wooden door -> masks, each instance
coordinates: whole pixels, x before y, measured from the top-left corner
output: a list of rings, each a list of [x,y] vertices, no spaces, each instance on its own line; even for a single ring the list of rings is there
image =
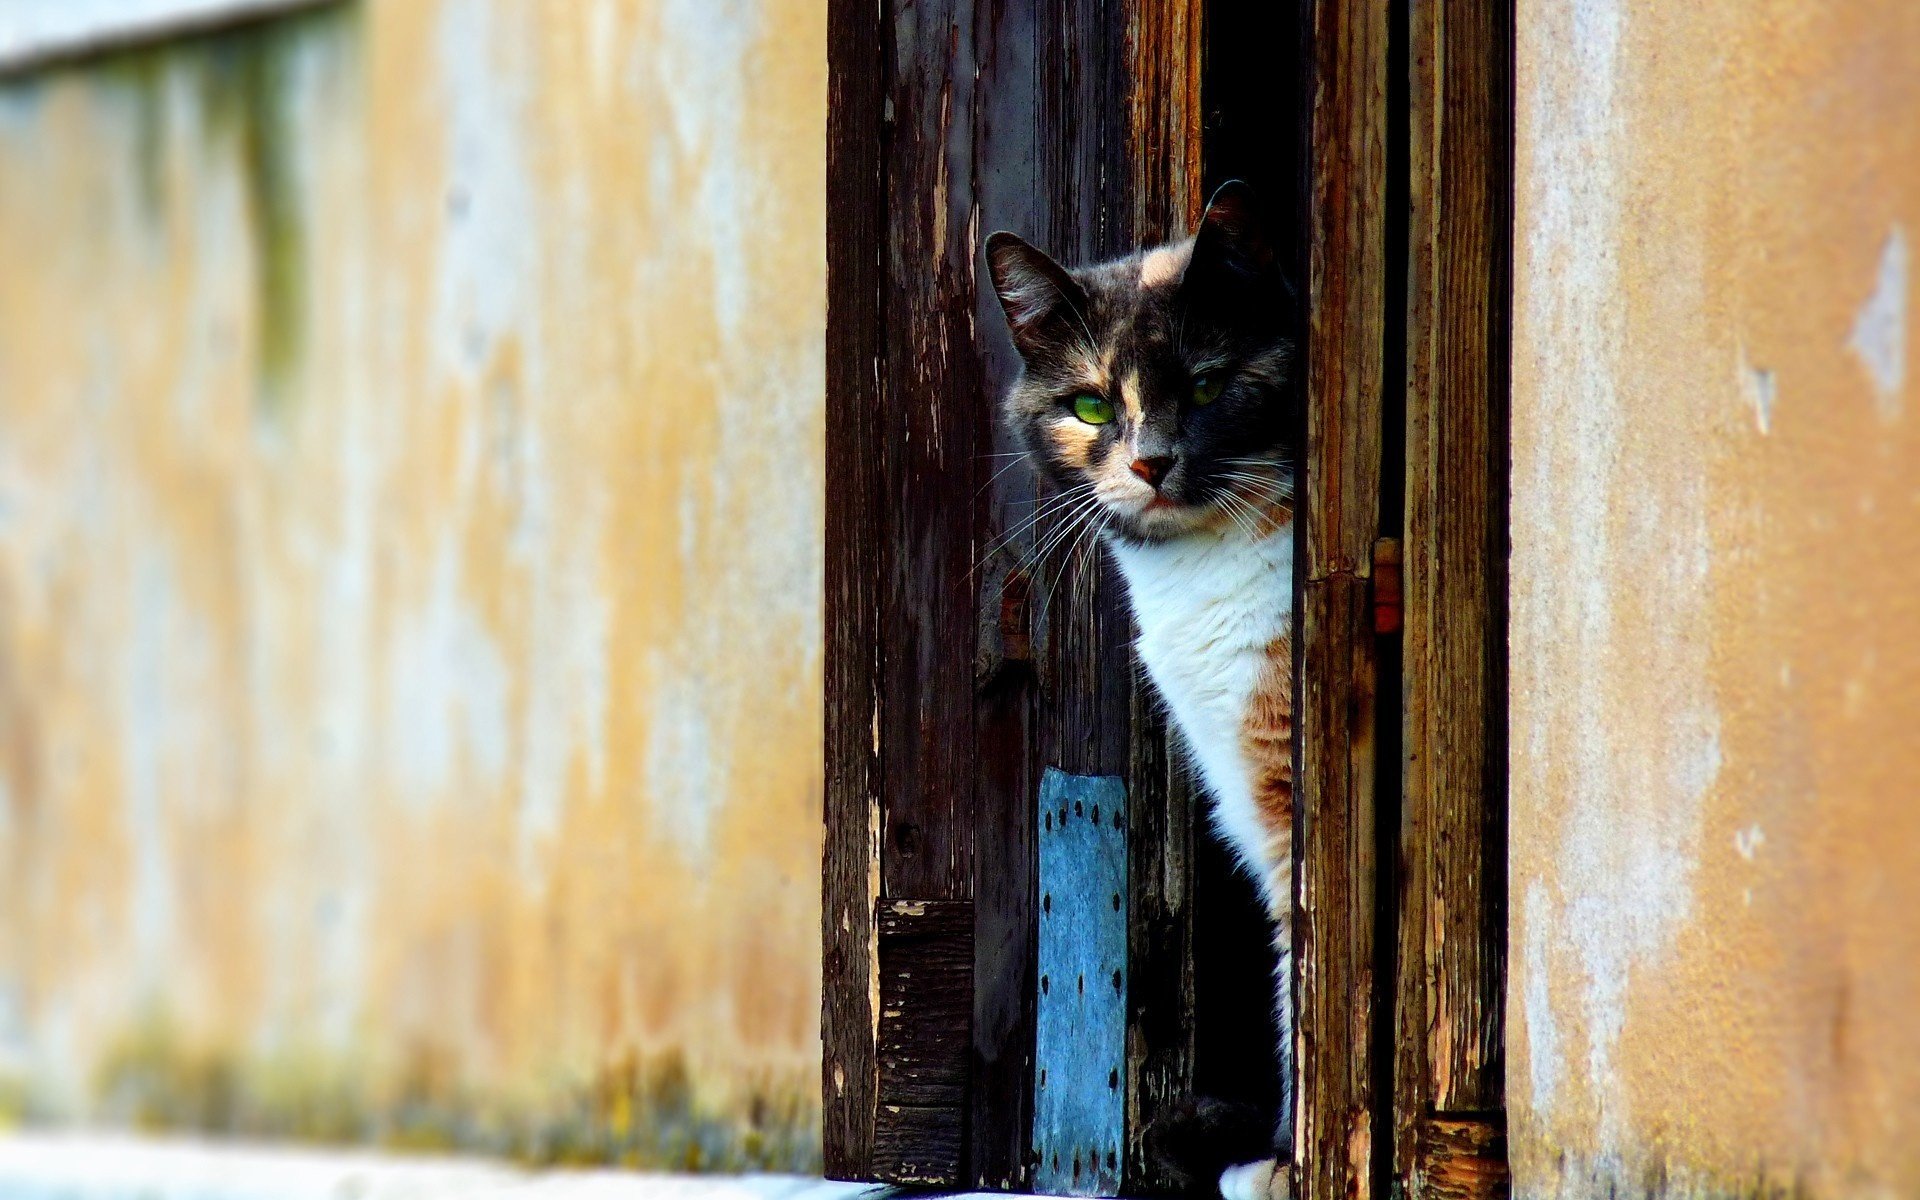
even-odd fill
[[[837,1],[830,6],[827,640],[824,1082],[829,1175],[929,1185],[1107,1194],[1163,1191],[1144,1133],[1169,1102],[1258,1079],[1269,964],[1248,896],[1196,819],[1196,798],[1170,755],[1155,701],[1132,663],[1124,598],[1094,553],[1060,554],[1031,478],[993,422],[994,403],[1016,367],[979,255],[986,233],[1008,227],[1068,261],[1089,261],[1190,229],[1208,184],[1250,178],[1274,216],[1284,261],[1307,301],[1299,610],[1299,1196],[1352,1196],[1498,1173],[1499,893],[1500,600],[1503,559],[1507,10],[1496,0],[1307,0],[1277,6],[1223,0]],[[1052,937],[1050,871],[1124,882],[1106,912],[1076,909],[1075,937]],[[1074,1003],[1089,974],[1124,1002],[1064,1009],[1050,983],[1059,954],[1076,953]],[[1404,680],[1398,563],[1407,575]],[[1072,1055],[1048,1031],[1072,1021]]]
[[[980,257],[986,233],[1010,227],[1068,260],[1104,257],[1189,224],[1199,200],[1198,6],[1062,2],[1034,5],[965,1],[849,0],[830,7],[827,884],[825,929],[826,1151],[830,1175],[1024,1190],[1033,1183],[1040,786],[1048,766],[1077,779],[1120,780],[1129,882],[1123,901],[1133,965],[1118,1070],[1133,1133],[1159,1097],[1184,1091],[1190,1072],[1189,870],[1192,798],[1170,769],[1159,719],[1128,658],[1123,600],[1091,556],[1039,568],[1033,551],[1052,535],[1046,520],[1018,534],[1037,497],[1026,469],[1000,471],[1011,448],[994,423],[995,400],[1016,367]],[[1141,1181],[1145,1161],[1135,1136],[1108,1169]]]

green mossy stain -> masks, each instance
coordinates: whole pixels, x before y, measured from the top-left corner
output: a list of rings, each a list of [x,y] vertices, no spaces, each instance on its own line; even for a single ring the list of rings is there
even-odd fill
[[[542,1167],[621,1165],[640,1169],[715,1172],[778,1171],[814,1174],[821,1169],[818,1107],[812,1078],[757,1078],[725,1107],[704,1098],[679,1053],[617,1056],[581,1082],[540,1089],[537,1097],[507,1102],[463,1083],[456,1055],[444,1049],[416,1047],[389,1086],[374,1087],[364,1064],[325,1051],[285,1052],[260,1060],[196,1045],[163,1015],[155,1015],[118,1040],[96,1070],[93,1092],[98,1115],[117,1124],[152,1132],[177,1131],[340,1144],[376,1144],[396,1152],[477,1152]],[[31,1109],[31,1095],[21,1095],[17,1108]]]
[[[143,208],[151,217],[161,215],[165,203],[166,79],[178,57],[174,42],[117,49],[80,58],[62,58],[47,64],[11,71],[0,78],[0,100],[22,111],[41,115],[46,98],[57,88],[77,88],[90,92],[95,99],[113,107],[115,118],[121,111],[130,112],[135,134],[136,175]]]
[[[90,82],[95,81],[131,111],[135,129],[136,169],[143,209],[153,218],[163,214],[165,201],[166,105],[166,82],[170,55],[165,49],[141,48],[125,50],[99,59],[91,73],[81,77]],[[61,73],[70,76],[80,74],[76,68]]]
[[[243,171],[254,250],[256,303],[259,333],[257,402],[268,415],[279,415],[292,396],[309,326],[310,283],[304,186],[300,157],[307,124],[322,117],[317,90],[304,85],[303,72],[338,72],[346,66],[349,16],[343,8],[326,8],[251,25],[200,39],[198,72],[210,134],[232,138]]]
[[[259,334],[257,404],[266,415],[278,415],[293,395],[308,332],[311,291],[305,185],[300,167],[303,142],[338,100],[327,84],[356,70],[361,19],[357,4],[343,2],[273,16],[221,29],[69,59],[3,82],[6,94],[36,98],[53,86],[81,86],[127,107],[134,127],[135,169],[142,205],[158,225],[165,216],[169,122],[176,111],[166,103],[170,86],[183,86],[197,98],[201,124],[183,141],[190,151],[206,158],[233,153],[241,171],[254,250],[255,298]]]
[[[12,1074],[0,1075],[0,1135],[16,1127],[32,1115],[29,1099],[29,1090],[25,1080]]]

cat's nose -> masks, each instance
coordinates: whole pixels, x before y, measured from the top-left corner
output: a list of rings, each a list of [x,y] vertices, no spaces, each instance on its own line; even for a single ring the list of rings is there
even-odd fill
[[[1131,472],[1157,489],[1165,477],[1175,464],[1176,460],[1173,456],[1154,456],[1135,459],[1130,466]]]

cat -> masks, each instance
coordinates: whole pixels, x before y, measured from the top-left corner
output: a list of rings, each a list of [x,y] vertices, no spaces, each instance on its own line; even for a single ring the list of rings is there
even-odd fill
[[[986,242],[986,261],[1023,368],[1004,399],[1003,415],[1031,462],[1062,492],[1061,508],[1096,525],[1126,587],[1138,631],[1136,652],[1168,710],[1209,797],[1212,824],[1260,886],[1279,958],[1275,994],[1283,1101],[1271,1157],[1230,1165],[1217,1179],[1224,1200],[1273,1200],[1286,1194],[1292,1142],[1294,1028],[1291,989],[1293,892],[1292,656],[1294,355],[1291,299],[1247,185],[1235,180],[1215,192],[1193,237],[1093,266],[1067,269],[1013,233],[995,233]]]

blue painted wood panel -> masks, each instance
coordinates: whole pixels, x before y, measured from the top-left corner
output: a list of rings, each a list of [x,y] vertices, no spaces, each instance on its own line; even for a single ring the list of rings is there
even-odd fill
[[[1033,1143],[1038,1160],[1032,1179],[1036,1193],[1088,1196],[1118,1196],[1123,1162],[1127,962],[1127,876],[1126,791],[1121,778],[1071,775],[1050,767],[1043,776],[1039,801],[1039,917]]]

